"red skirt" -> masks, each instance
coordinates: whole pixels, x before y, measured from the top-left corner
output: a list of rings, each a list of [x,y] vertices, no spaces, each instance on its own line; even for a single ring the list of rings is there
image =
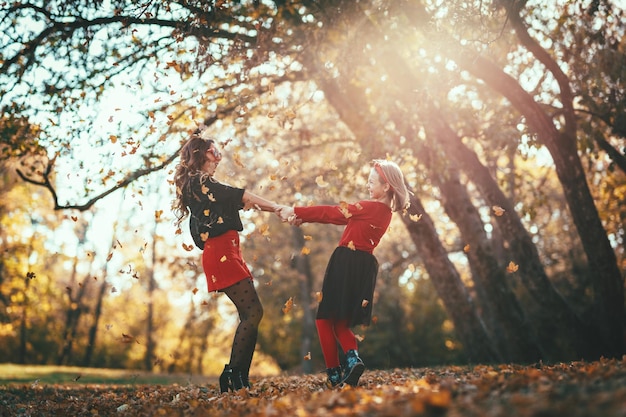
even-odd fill
[[[202,264],[206,276],[208,289],[209,292],[219,291],[232,285],[244,279],[252,276],[248,268],[243,259],[240,244],[239,235],[237,231],[229,231],[220,236],[207,239],[204,246],[202,258]]]

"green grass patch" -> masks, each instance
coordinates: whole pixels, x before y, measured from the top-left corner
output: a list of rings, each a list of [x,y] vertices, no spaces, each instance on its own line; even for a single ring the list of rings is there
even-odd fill
[[[31,385],[44,384],[61,384],[68,385],[75,384],[79,385],[90,384],[109,384],[120,385],[153,384],[168,385],[175,384],[184,385],[189,383],[198,384],[215,383],[216,378],[197,375],[171,374],[159,374],[136,370],[88,368],[65,366],[33,365],[0,364],[0,385],[17,384],[27,384]]]

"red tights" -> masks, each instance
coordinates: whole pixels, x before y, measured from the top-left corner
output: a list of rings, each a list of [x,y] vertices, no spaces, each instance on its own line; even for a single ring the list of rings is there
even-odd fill
[[[316,319],[316,325],[321,347],[325,362],[327,368],[334,368],[340,366],[339,355],[337,341],[338,341],[344,352],[357,348],[357,341],[354,333],[350,330],[347,320],[321,319]]]

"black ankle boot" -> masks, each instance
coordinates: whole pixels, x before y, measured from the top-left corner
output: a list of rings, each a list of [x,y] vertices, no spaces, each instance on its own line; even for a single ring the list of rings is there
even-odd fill
[[[359,379],[364,371],[365,367],[363,362],[359,356],[357,350],[349,350],[346,354],[346,367],[345,374],[344,378],[342,382],[354,387],[358,385]]]
[[[231,375],[232,389],[233,391],[237,391],[243,388],[244,384],[242,378],[242,373],[239,367],[231,367]]]
[[[219,378],[220,390],[222,394],[229,391],[237,391],[244,387],[241,371],[238,367],[233,367],[231,368],[229,364],[226,364],[222,373]]]
[[[232,385],[231,381],[232,371],[230,368],[229,364],[226,364],[222,373],[219,378],[220,389],[221,393],[224,393],[229,391],[229,389],[232,390]]]
[[[251,385],[249,381],[249,376],[248,372],[241,371],[241,378],[244,389],[245,388],[251,389]]]
[[[327,381],[327,385],[329,385],[329,387],[334,387],[340,384],[342,379],[341,371],[341,367],[336,367],[334,368],[327,368],[326,371],[328,377]]]

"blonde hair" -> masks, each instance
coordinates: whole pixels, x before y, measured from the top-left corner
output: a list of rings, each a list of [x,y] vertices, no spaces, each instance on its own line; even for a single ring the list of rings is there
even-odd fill
[[[381,181],[389,184],[390,188],[388,192],[391,198],[391,208],[394,212],[407,209],[410,203],[410,194],[405,183],[404,176],[399,166],[393,161],[378,159],[372,160],[372,165],[375,169],[381,178]]]

